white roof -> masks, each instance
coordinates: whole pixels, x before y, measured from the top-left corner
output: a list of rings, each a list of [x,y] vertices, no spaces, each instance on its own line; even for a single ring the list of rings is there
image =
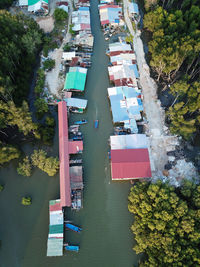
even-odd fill
[[[64,5],[60,5],[60,6],[57,7],[61,9],[62,9],[68,13],[68,6]]]
[[[74,58],[76,53],[75,52],[75,51],[71,52],[63,52],[62,59],[67,60],[72,60],[73,56]]]
[[[64,100],[66,103],[68,107],[82,108],[85,109],[87,105],[87,100],[83,99],[73,98],[65,98]]]
[[[109,48],[110,52],[119,51],[132,51],[131,45],[129,44],[117,42],[114,43],[110,44],[109,43]]]
[[[148,147],[148,143],[147,138],[145,134],[131,134],[127,135],[120,135],[110,136],[110,145],[112,150],[119,149],[131,149],[146,148]]]
[[[19,0],[19,6],[28,6],[28,0]]]
[[[40,9],[41,9],[42,5],[42,1],[39,1],[33,5],[29,5],[28,7],[28,11],[31,12],[35,12]]]

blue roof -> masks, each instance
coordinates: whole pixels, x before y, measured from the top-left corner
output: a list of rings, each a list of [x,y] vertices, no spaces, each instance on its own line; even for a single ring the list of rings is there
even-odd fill
[[[128,67],[134,71],[134,74],[137,79],[138,77],[139,79],[139,73],[138,72],[137,65],[135,64],[131,65]]]
[[[79,7],[79,10],[88,11],[89,11],[89,7]]]
[[[108,20],[111,22],[119,23],[119,15],[118,17],[119,11],[123,11],[122,10],[121,8],[108,8]]]
[[[140,14],[139,13],[138,5],[135,3],[129,3],[129,11],[132,13]]]

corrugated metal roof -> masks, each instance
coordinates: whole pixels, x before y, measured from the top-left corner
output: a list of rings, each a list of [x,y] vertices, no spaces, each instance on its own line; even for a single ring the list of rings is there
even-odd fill
[[[63,254],[63,239],[49,238],[47,242],[47,256],[62,256]]]
[[[151,177],[151,170],[149,156],[148,149],[123,149],[121,150],[111,150],[111,165],[112,179],[114,180],[127,179],[146,178]]]
[[[49,234],[63,233],[64,231],[63,224],[59,224],[55,225],[49,225]]]
[[[28,6],[28,0],[19,0],[19,6]]]
[[[71,167],[70,168],[70,174],[71,182],[76,183],[81,182],[83,181],[82,174],[82,166],[73,166]]]
[[[127,149],[134,149],[143,148],[147,148],[148,146],[147,138],[145,134],[131,134],[127,135],[120,135],[110,136],[110,145],[112,150]]]
[[[63,223],[63,214],[61,210],[60,214],[55,213],[57,214],[55,214],[50,212],[49,217],[50,217],[49,220],[50,225],[64,224]]]
[[[83,151],[83,141],[70,141],[68,142],[69,148],[69,154],[74,154],[79,153]]]
[[[87,100],[83,99],[73,98],[65,98],[64,101],[65,101],[67,106],[70,107],[81,108],[85,109],[87,106]]]
[[[60,188],[61,206],[63,207],[67,206],[70,207],[71,205],[71,192],[70,183],[69,168],[69,164],[68,143],[68,122],[67,113],[66,102],[62,101],[58,103],[58,110],[59,130],[59,149],[60,169]]]
[[[139,12],[138,5],[135,3],[129,3],[129,7],[128,5],[129,9],[129,13],[138,14],[139,14]]]
[[[73,90],[84,91],[86,79],[87,73],[87,69],[79,67],[70,67],[69,71],[66,75],[66,78],[64,88],[66,90]]]

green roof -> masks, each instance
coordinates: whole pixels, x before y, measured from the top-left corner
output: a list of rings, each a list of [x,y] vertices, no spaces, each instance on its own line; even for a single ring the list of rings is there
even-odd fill
[[[28,0],[28,4],[29,6],[34,5],[39,2],[41,1],[39,0]],[[48,0],[42,0],[45,2],[48,4]]]
[[[66,75],[65,83],[64,88],[64,89],[70,91],[68,90],[73,90],[84,91],[86,79],[87,74],[87,70],[82,68],[75,67],[74,69],[73,67],[69,69],[69,71]]]
[[[64,232],[63,225],[64,224],[58,224],[56,225],[49,225],[49,234],[63,233]]]

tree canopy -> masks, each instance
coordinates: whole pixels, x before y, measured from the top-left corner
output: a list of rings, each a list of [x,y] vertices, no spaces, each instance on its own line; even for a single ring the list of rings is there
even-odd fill
[[[199,226],[200,218],[200,186],[190,181],[184,181],[182,186],[179,188],[175,188],[158,180],[157,183],[144,182],[142,183],[138,182],[131,189],[129,197],[129,203],[128,207],[130,212],[134,214],[134,222],[131,228],[135,236],[135,239],[137,243],[133,249],[138,253],[146,253],[147,259],[139,266],[150,266],[154,267],[167,266],[199,266],[200,262],[200,230]]]

